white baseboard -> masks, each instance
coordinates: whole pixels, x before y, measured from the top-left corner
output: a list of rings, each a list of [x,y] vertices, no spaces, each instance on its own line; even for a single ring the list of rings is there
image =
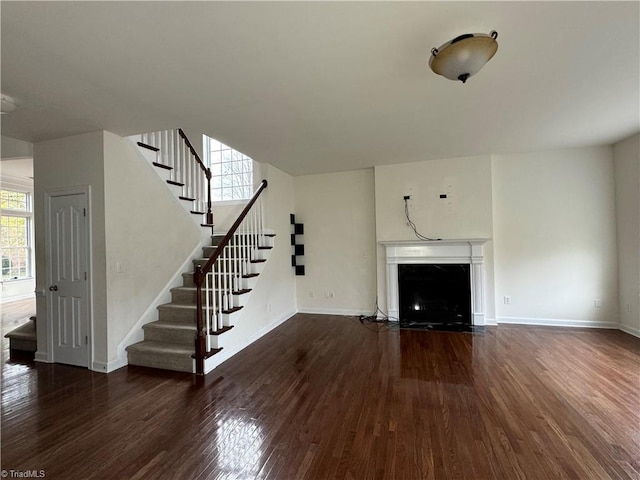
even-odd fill
[[[52,363],[48,358],[47,352],[36,351],[34,358],[34,361],[38,362],[47,363]]]
[[[126,356],[123,358],[119,358],[113,361],[107,363],[103,362],[96,361],[92,362],[91,369],[93,371],[103,373],[110,373],[129,364]]]
[[[297,312],[293,311],[282,316],[282,317],[266,326],[244,341],[228,349],[224,349],[217,354],[205,360],[205,374],[210,372],[218,366],[238,353],[286,321],[294,316]]]
[[[371,315],[371,310],[347,309],[319,308],[313,307],[309,308],[304,308],[298,309],[297,313],[310,314],[336,315],[339,316],[350,316]]]
[[[497,326],[498,324],[497,320],[495,318],[491,318],[485,317],[485,326]]]
[[[622,324],[619,324],[619,329],[624,332],[634,336],[640,338],[640,328],[636,328],[632,327]]]
[[[497,317],[496,320],[498,325],[503,324],[511,324],[530,325],[543,326],[566,327],[600,328],[611,329],[618,329],[620,325],[616,322],[604,321],[589,321],[583,320],[561,319],[535,318],[521,317]]]

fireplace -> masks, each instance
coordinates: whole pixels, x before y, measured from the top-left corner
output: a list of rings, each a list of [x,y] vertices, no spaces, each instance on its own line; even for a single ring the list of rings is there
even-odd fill
[[[405,326],[471,326],[471,314],[470,264],[398,264],[399,306],[399,322]]]
[[[483,246],[489,239],[461,239],[459,240],[392,242],[382,242],[386,250],[387,290],[387,308],[390,319],[403,322],[415,322],[464,323],[473,326],[485,326],[484,299],[484,261]]]

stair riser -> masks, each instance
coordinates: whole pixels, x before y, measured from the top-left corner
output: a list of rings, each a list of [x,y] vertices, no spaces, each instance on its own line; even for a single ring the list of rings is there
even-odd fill
[[[172,303],[182,305],[196,305],[196,291],[183,291],[178,290],[172,292]],[[215,295],[215,301],[218,301],[218,290],[210,290],[210,298]],[[232,295],[233,306],[239,305],[237,295]],[[206,300],[205,294],[203,291],[203,305],[205,304]]]
[[[233,273],[237,274],[254,273],[261,273],[261,268],[266,262],[266,260],[259,260],[261,261],[252,262],[242,265],[240,261],[226,262],[226,270],[222,270],[223,266],[224,266],[222,262],[216,262],[213,266],[212,271],[218,273],[218,272],[226,274]],[[206,264],[204,259],[195,259],[193,262],[193,270],[195,271],[197,266]]]
[[[183,286],[189,288],[195,288],[195,284],[193,280],[193,273],[183,273]],[[240,279],[241,283],[240,288],[253,288],[256,282],[255,277],[247,279],[246,278]]]
[[[183,323],[191,325],[196,325],[196,309],[185,309],[163,308],[158,308],[159,321],[164,322],[174,322]],[[229,314],[222,314],[223,320],[223,325],[229,326],[230,317],[235,313]],[[237,303],[237,298],[233,300]],[[240,305],[231,305],[235,307]]]
[[[191,288],[195,287],[195,284],[193,278],[193,273],[184,273],[182,274],[183,280],[183,286]]]
[[[196,313],[195,309],[182,309],[162,308],[158,308],[158,315],[159,321],[176,322],[191,324],[195,325],[196,321]]]
[[[156,355],[137,352],[128,352],[128,364],[133,365],[170,370],[193,373],[193,361],[192,357],[172,355]]]
[[[223,264],[226,264],[228,270],[229,266],[230,267],[237,271],[242,265],[242,261],[234,259],[228,259],[224,262],[219,260],[214,263],[213,267],[213,271],[217,271],[221,268]],[[195,266],[199,265],[203,266],[207,262],[208,258],[199,258],[192,261],[194,268],[195,272]]]
[[[175,289],[171,291],[172,299],[172,303],[176,304],[185,305],[196,305],[196,291],[194,290]],[[206,290],[203,289],[203,300],[206,293]],[[210,290],[209,288],[210,296],[215,290]],[[189,288],[195,288],[194,286]]]
[[[238,257],[242,257],[246,256],[247,250],[252,253],[249,254],[254,258],[260,258],[255,254],[259,251],[251,246],[250,248],[246,248],[228,249],[227,254],[233,258]],[[204,258],[209,258],[217,248],[216,246],[206,246],[202,248]]]
[[[169,189],[176,198],[179,196],[184,195],[184,188],[181,186],[171,184],[167,183],[167,185]]]
[[[211,236],[212,245],[216,246],[220,244],[221,243],[225,236],[225,235],[216,234]],[[252,244],[255,238],[255,236],[254,235],[245,235],[244,237],[246,242]],[[243,238],[239,235],[235,237],[238,239]]]
[[[180,344],[187,346],[195,346],[195,337],[196,333],[195,328],[191,331],[187,331],[165,328],[158,326],[148,327],[144,327],[144,340]]]

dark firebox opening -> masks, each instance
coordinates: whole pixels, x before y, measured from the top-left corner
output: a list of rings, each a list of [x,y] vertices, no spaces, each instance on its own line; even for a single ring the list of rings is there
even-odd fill
[[[398,268],[399,294],[399,318],[401,325],[410,326],[416,325],[453,326],[471,325],[471,297],[470,264],[400,264]]]

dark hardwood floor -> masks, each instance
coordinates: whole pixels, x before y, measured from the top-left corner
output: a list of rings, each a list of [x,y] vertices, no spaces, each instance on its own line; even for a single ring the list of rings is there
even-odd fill
[[[484,334],[402,331],[373,324],[363,325],[356,318],[298,314],[202,379],[187,375],[129,366],[107,375],[67,366],[4,361],[2,375],[2,470],[43,470],[47,479],[484,479],[640,479],[640,340],[618,331],[510,326],[490,327]]]

